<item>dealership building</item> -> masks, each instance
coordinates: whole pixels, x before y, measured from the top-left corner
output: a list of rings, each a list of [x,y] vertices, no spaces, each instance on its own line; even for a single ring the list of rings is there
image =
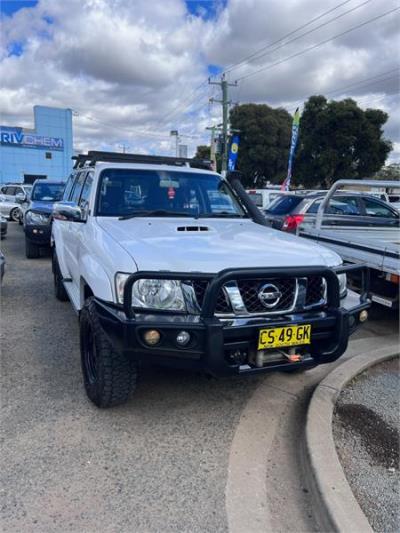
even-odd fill
[[[72,110],[40,106],[34,106],[33,112],[34,116],[33,129],[23,128],[16,126],[0,126],[0,184],[7,183],[31,183],[38,178],[46,178],[56,180],[65,180],[70,173],[72,168],[73,143],[72,124]]]

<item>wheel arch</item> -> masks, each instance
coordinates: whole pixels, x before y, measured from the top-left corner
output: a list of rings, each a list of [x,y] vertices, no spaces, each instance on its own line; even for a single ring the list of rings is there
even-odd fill
[[[112,284],[104,268],[92,256],[86,255],[81,258],[80,267],[81,274],[80,279],[80,308],[82,308],[86,299],[91,296],[94,296],[106,301],[113,302],[113,289]]]

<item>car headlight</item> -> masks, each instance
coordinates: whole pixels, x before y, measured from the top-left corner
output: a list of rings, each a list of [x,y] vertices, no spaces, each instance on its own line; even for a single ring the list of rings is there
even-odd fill
[[[337,275],[339,283],[339,290],[340,298],[344,298],[346,296],[347,292],[347,278],[346,274],[342,273]]]
[[[139,279],[133,284],[132,291],[132,306],[134,307],[163,310],[185,310],[185,303],[180,282],[176,280],[144,279]],[[123,304],[124,290],[125,284],[130,274],[120,273],[116,273],[116,291],[118,302]]]
[[[47,215],[30,211],[28,211],[25,215],[25,219],[26,223],[31,224],[40,225],[44,225],[49,223],[50,217]]]

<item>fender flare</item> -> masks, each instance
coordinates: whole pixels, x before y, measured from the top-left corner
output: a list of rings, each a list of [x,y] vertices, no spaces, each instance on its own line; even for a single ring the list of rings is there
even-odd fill
[[[81,277],[80,280],[80,308],[83,307],[85,299],[85,285],[89,286],[94,296],[106,301],[113,302],[114,296],[113,284],[105,270],[96,259],[86,253],[81,259],[80,264]]]

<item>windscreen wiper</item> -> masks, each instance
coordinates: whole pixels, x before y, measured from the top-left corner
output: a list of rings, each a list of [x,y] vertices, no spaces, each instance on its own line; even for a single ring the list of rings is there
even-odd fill
[[[137,217],[158,217],[156,216],[164,217],[162,216],[169,217],[185,217],[196,218],[198,215],[194,215],[184,212],[177,212],[160,209],[156,210],[137,210],[133,212],[119,217],[119,220],[125,220]]]

